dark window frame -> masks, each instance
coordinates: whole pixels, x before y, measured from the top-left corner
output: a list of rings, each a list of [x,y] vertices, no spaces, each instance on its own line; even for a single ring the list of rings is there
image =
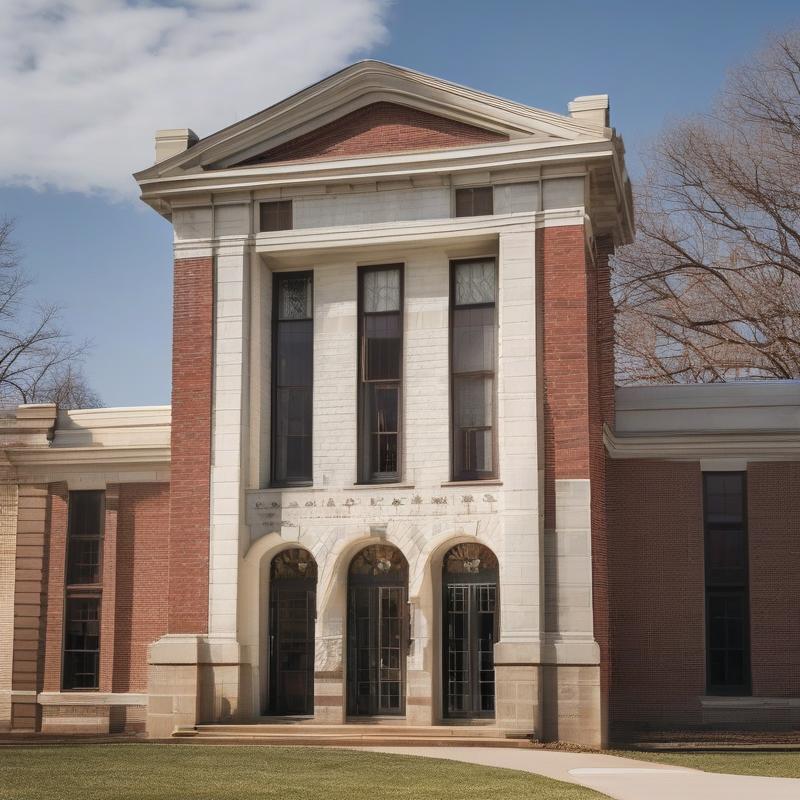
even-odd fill
[[[499,446],[497,434],[498,428],[498,417],[497,404],[498,388],[497,383],[499,335],[498,315],[499,281],[498,261],[496,255],[454,259],[450,259],[449,292],[448,340],[449,399],[450,417],[449,421],[450,465],[451,482],[478,482],[498,480],[499,475],[498,464]],[[456,393],[455,389],[456,377],[485,377],[491,375],[493,385],[491,430],[492,434],[492,470],[489,472],[458,470],[456,462]],[[453,368],[454,364],[454,319],[457,308],[494,308],[495,347],[492,372],[484,370],[470,373],[455,373]],[[456,289],[455,285],[457,266],[462,263],[473,263],[480,261],[490,261],[494,264],[495,274],[495,294],[493,303],[487,303],[456,306]]]
[[[270,487],[313,486],[313,435],[314,361],[314,270],[302,270],[302,271],[278,272],[273,274],[272,322],[271,327],[271,365],[270,464]],[[311,473],[307,478],[294,480],[283,480],[276,477],[277,473],[278,403],[278,326],[281,322],[291,324],[294,320],[279,320],[279,301],[280,281],[286,279],[310,279],[311,320],[296,320],[311,323],[310,382],[310,402],[311,414],[308,423],[311,442]]]
[[[359,266],[357,280],[357,400],[357,484],[369,485],[397,483],[401,481],[404,467],[403,450],[404,427],[403,423],[404,391],[405,306],[404,289],[405,265],[402,261],[383,264],[374,264]],[[379,383],[391,388],[397,385],[397,470],[390,473],[373,472],[371,468],[370,457],[367,451],[373,432],[366,433],[366,386]],[[364,381],[366,370],[365,326],[368,315],[369,317],[399,315],[400,345],[398,379],[391,379]],[[398,311],[376,312],[364,312],[364,276],[371,272],[381,272],[396,269],[399,274],[399,307]]]
[[[102,605],[103,556],[105,536],[105,527],[106,493],[102,490],[75,490],[68,493],[67,524],[67,533],[65,547],[65,583],[63,616],[61,681],[62,691],[99,691],[100,676]],[[71,608],[75,602],[90,600],[97,605],[97,650],[68,648],[69,627],[72,620]],[[76,582],[70,579],[74,578],[72,558],[73,552],[71,545],[75,541],[96,541],[98,547],[97,582]],[[77,495],[87,496],[92,495],[97,497],[97,533],[76,532]],[[73,668],[71,656],[77,653],[95,653],[94,685],[75,685],[76,672]]]
[[[289,199],[262,201],[259,204],[259,232],[275,232],[287,230],[293,230],[293,201]],[[275,210],[275,226],[267,224],[267,218],[271,209]]]
[[[704,573],[704,597],[706,676],[706,693],[710,696],[752,696],[752,670],[749,562],[748,510],[747,497],[747,475],[745,471],[717,471],[703,473]],[[711,610],[712,602],[719,598],[738,598],[742,605],[742,684],[724,684],[712,683],[712,643]],[[710,555],[711,533],[726,532],[742,534],[742,555],[741,581],[715,581]],[[741,520],[736,522],[722,522],[709,520],[709,479],[714,477],[737,475],[741,482]]]
[[[494,188],[492,184],[486,185],[463,187],[458,187],[454,189],[453,206],[454,217],[459,218],[478,216],[487,216],[494,215]],[[476,211],[476,192],[480,193],[481,197],[488,196],[490,209],[487,213],[485,210]],[[463,202],[470,207],[468,213],[459,213],[460,198],[467,198],[468,196],[469,200]]]

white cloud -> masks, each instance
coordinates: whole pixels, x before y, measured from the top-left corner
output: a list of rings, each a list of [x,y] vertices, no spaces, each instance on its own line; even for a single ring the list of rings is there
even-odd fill
[[[350,62],[385,37],[384,0],[114,0],[3,0],[0,18],[0,95],[3,113],[0,128],[0,183],[129,196],[137,191],[130,174],[152,163],[155,129],[191,126],[201,137],[253,113]]]

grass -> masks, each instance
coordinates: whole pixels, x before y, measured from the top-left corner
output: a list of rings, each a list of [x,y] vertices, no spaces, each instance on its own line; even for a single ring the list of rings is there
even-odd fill
[[[710,772],[770,777],[800,778],[800,751],[751,751],[745,750],[707,751],[672,751],[668,752],[652,751],[614,751],[610,754],[648,761],[693,768]]]
[[[61,800],[74,797],[83,800],[229,800],[269,798],[296,800],[311,798],[358,800],[373,797],[389,800],[432,798],[439,800],[475,800],[498,796],[506,800],[598,800],[606,796],[585,788],[526,773],[425,758],[330,749],[262,747],[129,744],[0,747],[0,800]]]

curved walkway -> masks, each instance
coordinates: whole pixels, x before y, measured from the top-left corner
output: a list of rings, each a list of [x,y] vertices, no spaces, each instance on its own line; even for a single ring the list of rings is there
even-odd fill
[[[753,800],[758,797],[767,800],[798,800],[800,796],[800,780],[721,774],[601,754],[503,748],[459,747],[419,748],[411,747],[363,747],[354,749],[463,761],[467,763],[526,771],[592,788],[618,800]]]

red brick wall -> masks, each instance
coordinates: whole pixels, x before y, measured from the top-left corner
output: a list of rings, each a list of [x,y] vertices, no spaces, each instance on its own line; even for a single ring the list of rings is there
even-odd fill
[[[505,141],[508,136],[393,103],[379,102],[361,108],[317,129],[243,162],[249,164],[316,158],[331,158],[387,152],[458,147],[478,143]]]
[[[169,613],[168,630],[172,633],[205,633],[208,626],[208,575],[210,518],[211,420],[213,372],[213,259],[207,258],[175,259],[174,282],[170,519],[169,538]]]
[[[142,692],[147,690],[147,647],[167,632],[168,604],[164,588],[168,583],[169,484],[140,484],[123,484],[119,486],[119,509],[117,513],[116,577],[113,634],[114,666],[112,688],[113,692]]]
[[[748,533],[749,543],[752,689],[754,695],[772,697],[800,697],[800,462],[783,463],[751,463],[748,468]]]
[[[565,226],[547,228],[537,231],[536,254],[539,270],[543,308],[543,361],[546,482],[551,486],[546,492],[546,514],[554,511],[552,489],[552,479],[589,477],[589,365],[587,308],[588,302],[584,226]]]
[[[704,545],[702,507],[702,481],[699,463],[609,460],[607,493],[611,679],[609,712],[612,732],[623,735],[627,729],[665,728],[695,724],[700,721],[699,699],[705,692],[704,574]]]

